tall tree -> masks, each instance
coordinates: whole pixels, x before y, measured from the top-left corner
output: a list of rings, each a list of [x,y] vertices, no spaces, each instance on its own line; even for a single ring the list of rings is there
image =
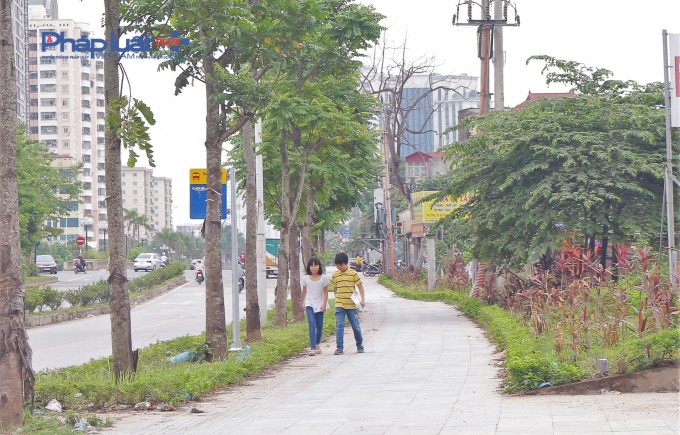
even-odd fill
[[[36,243],[46,237],[59,235],[64,231],[55,225],[51,225],[53,220],[68,215],[70,211],[77,210],[78,196],[81,190],[81,184],[77,179],[79,167],[56,168],[52,166],[54,159],[45,146],[28,138],[25,133],[25,129],[20,125],[17,134],[17,171],[19,194],[19,216],[21,240],[21,245],[24,256],[29,256]]]
[[[263,116],[269,123],[270,138],[278,145],[281,167],[281,248],[279,256],[279,272],[277,284],[275,324],[284,326],[287,322],[286,303],[289,285],[288,279],[290,274],[290,291],[294,318],[301,321],[304,316],[300,301],[299,269],[297,261],[297,220],[308,171],[308,158],[331,140],[342,141],[342,136],[349,136],[357,124],[357,120],[346,115],[352,112],[347,101],[342,98],[359,88],[356,72],[360,67],[360,62],[356,60],[360,54],[379,38],[380,30],[379,22],[382,17],[371,7],[359,5],[349,0],[321,2],[300,11],[296,15],[309,14],[301,34],[290,35],[296,42],[289,55],[275,65],[272,74],[278,79],[272,86],[273,92],[271,102]],[[301,163],[293,172],[291,158]]]
[[[109,51],[104,59],[106,120],[105,142],[106,200],[108,215],[109,245],[109,260],[110,312],[112,344],[112,364],[116,381],[135,372],[137,360],[137,352],[132,349],[129,294],[127,288],[125,239],[123,217],[121,171],[121,151],[123,146],[129,151],[128,166],[134,166],[137,156],[136,147],[145,152],[150,165],[154,166],[152,150],[147,126],[155,123],[150,109],[141,101],[123,96],[119,84],[120,58],[117,53]],[[120,0],[104,0],[104,17],[106,41],[109,47],[113,47],[113,39],[120,40],[122,33],[121,24]]]
[[[206,112],[205,139],[207,178],[207,204],[204,236],[206,240],[206,339],[215,358],[226,358],[227,344],[224,295],[221,268],[220,242],[221,238],[221,178],[223,143],[230,137],[239,132],[245,123],[253,119],[267,94],[259,86],[259,81],[267,68],[264,64],[267,58],[261,49],[264,34],[274,35],[288,24],[277,16],[289,1],[225,0],[170,2],[159,0],[127,0],[126,5],[126,17],[147,17],[130,27],[148,33],[174,30],[191,40],[190,44],[179,48],[179,55],[162,63],[161,68],[181,71],[175,82],[175,94],[180,93],[193,79],[205,84]],[[256,290],[254,278],[248,280],[247,295]],[[257,318],[248,317],[250,322],[259,322],[259,312]],[[254,178],[254,173],[246,176]]]
[[[464,143],[451,146],[448,151],[450,159],[456,159],[456,168],[444,193],[458,197],[471,192],[471,200],[454,211],[450,217],[455,222],[450,226],[478,259],[518,265],[537,258],[548,247],[559,246],[562,240],[570,237],[592,246],[588,241],[623,241],[632,239],[648,243],[658,231],[658,217],[663,189],[664,149],[662,97],[660,83],[641,87],[632,82],[607,82],[608,75],[599,70],[595,75],[571,75],[581,85],[591,82],[585,89],[600,89],[592,94],[553,100],[542,99],[531,103],[521,110],[498,112],[469,119],[467,127],[479,132]],[[605,87],[593,86],[599,80]]]
[[[23,405],[25,396],[33,393],[33,373],[31,365],[31,350],[27,340],[24,322],[24,299],[20,271],[20,247],[16,132],[17,119],[16,106],[17,102],[12,23],[12,2],[8,0],[0,0],[0,7],[0,96],[0,182],[2,186],[0,192],[0,430],[9,430],[21,425],[23,421]]]

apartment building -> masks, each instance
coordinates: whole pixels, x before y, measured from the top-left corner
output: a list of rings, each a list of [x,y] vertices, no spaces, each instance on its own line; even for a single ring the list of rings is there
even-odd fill
[[[154,233],[164,228],[173,228],[172,221],[172,180],[165,177],[154,177],[152,170],[147,168],[122,166],[121,171],[122,200],[124,210],[135,210],[137,214],[146,218],[146,226],[140,226],[138,235],[133,227],[125,223],[126,233],[131,237],[149,240]]]
[[[29,0],[12,0],[11,14],[12,16],[12,31],[14,39],[14,62],[16,77],[17,99],[17,119],[23,123],[26,123],[28,118],[28,80],[27,76],[28,64],[27,38],[28,18],[28,8]]]
[[[83,186],[82,202],[67,220],[62,240],[72,240],[79,236],[87,237],[87,243],[90,248],[97,249],[103,244],[106,236],[107,221],[105,177],[105,149],[104,145],[105,123],[104,77],[103,60],[91,59],[81,53],[71,53],[68,45],[63,53],[55,47],[42,47],[42,32],[64,33],[66,37],[76,39],[92,35],[87,24],[58,18],[56,1],[42,0],[30,0],[28,34],[28,62],[29,104],[28,131],[31,139],[41,142],[53,153],[72,157],[81,167],[80,180]]]

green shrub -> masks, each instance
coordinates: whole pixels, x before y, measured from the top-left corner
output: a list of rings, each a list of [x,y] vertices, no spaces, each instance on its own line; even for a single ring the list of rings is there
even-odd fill
[[[60,292],[53,289],[47,285],[37,286],[27,287],[25,291],[25,297],[24,306],[26,312],[33,312],[37,310],[41,311],[46,307],[53,310],[60,308],[63,302],[63,298]]]
[[[43,300],[43,305],[47,306],[50,310],[56,310],[60,308],[64,300],[62,295],[59,291],[55,290],[49,286],[45,285],[46,286],[40,286],[41,291]]]
[[[30,313],[35,311],[39,307],[43,306],[43,299],[41,291],[36,287],[28,287],[25,291],[25,298],[24,303],[25,311]]]
[[[131,292],[136,292],[154,287],[182,275],[187,268],[186,264],[182,262],[173,262],[163,268],[155,270],[143,276],[134,279],[128,282],[128,290]]]

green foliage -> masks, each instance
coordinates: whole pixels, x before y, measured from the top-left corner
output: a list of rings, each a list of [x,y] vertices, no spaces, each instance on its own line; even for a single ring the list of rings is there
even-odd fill
[[[19,192],[19,218],[21,245],[22,252],[26,255],[32,251],[36,242],[40,241],[45,237],[58,235],[62,232],[56,225],[56,220],[78,207],[78,197],[81,190],[81,185],[77,180],[77,175],[79,170],[78,166],[59,168],[51,166],[54,160],[45,146],[28,138],[22,126],[17,131],[17,177]]]
[[[142,246],[135,246],[137,247],[132,247],[128,249],[128,253],[127,258],[128,260],[133,261],[139,254],[144,253],[149,251],[148,247]]]
[[[134,167],[139,156],[135,149],[139,149],[145,153],[150,166],[155,167],[155,162],[153,158],[153,149],[150,143],[149,126],[154,125],[155,121],[151,109],[143,102],[135,98],[130,98],[123,96],[114,99],[108,103],[107,110],[107,129],[114,128],[123,146],[128,152],[128,166]]]
[[[59,309],[65,300],[73,308],[92,306],[97,304],[108,303],[110,296],[110,287],[107,281],[102,279],[95,283],[86,285],[77,289],[60,292],[46,285],[42,286],[28,287],[25,292],[25,312],[30,313],[36,311],[43,311],[46,307],[53,311]],[[143,276],[128,281],[128,291],[132,293],[143,293],[182,275],[187,265],[181,262],[173,262],[168,266],[158,269]]]
[[[53,289],[48,285],[42,285],[40,286],[28,287],[25,292],[25,308],[26,312],[32,312],[36,310],[42,311],[47,308],[51,310],[55,310],[61,307],[63,300],[62,294],[58,291]]]
[[[642,243],[652,240],[658,232],[658,203],[662,193],[665,149],[662,108],[649,102],[657,99],[658,86],[641,87],[627,82],[629,87],[615,86],[616,92],[557,99],[542,99],[527,103],[525,109],[491,113],[483,117],[469,117],[462,127],[480,132],[461,144],[452,144],[447,150],[447,157],[457,162],[448,187],[440,194],[458,197],[471,192],[471,200],[454,211],[446,224],[449,233],[479,259],[517,265],[536,260],[547,248],[557,246],[568,236],[583,241],[587,237],[617,243],[632,239]]]
[[[163,268],[155,270],[143,276],[134,279],[128,282],[128,290],[131,292],[135,292],[150,288],[161,284],[169,280],[182,275],[187,268],[187,264],[182,262],[171,262],[169,265]]]
[[[204,336],[182,337],[140,349],[138,368],[135,376],[116,383],[113,376],[110,359],[93,360],[83,365],[54,370],[41,371],[36,376],[36,403],[44,405],[55,397],[67,409],[106,406],[117,403],[133,404],[141,401],[160,402],[178,404],[193,400],[199,400],[218,388],[237,383],[246,377],[254,375],[275,364],[299,353],[308,345],[307,322],[292,322],[285,328],[275,328],[270,321],[269,326],[262,329],[262,341],[248,343],[250,351],[241,358],[231,354],[227,359],[208,363],[204,362],[168,363],[169,357],[188,350],[206,349]],[[334,317],[328,314],[324,319],[324,336],[334,330]],[[245,331],[243,323],[240,331]],[[242,338],[245,344],[245,332]],[[268,316],[273,316],[271,309]]]

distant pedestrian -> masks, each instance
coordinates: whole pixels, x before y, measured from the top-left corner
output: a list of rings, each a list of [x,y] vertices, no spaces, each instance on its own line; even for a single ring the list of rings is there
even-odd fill
[[[342,355],[344,348],[344,327],[345,317],[346,315],[352,328],[356,342],[358,354],[364,352],[363,340],[358,315],[358,306],[353,302],[351,297],[356,285],[360,295],[360,303],[361,307],[365,306],[364,288],[361,279],[356,271],[348,267],[349,259],[347,253],[338,253],[335,258],[335,263],[338,270],[332,275],[331,282],[333,283],[336,303],[335,313],[336,321],[336,348],[335,355]]]
[[[320,342],[323,330],[323,322],[324,314],[327,308],[328,296],[328,287],[329,279],[324,273],[319,258],[313,257],[309,259],[306,268],[306,274],[302,280],[302,292],[301,297],[308,321],[310,346],[309,354],[310,356],[321,353]]]

